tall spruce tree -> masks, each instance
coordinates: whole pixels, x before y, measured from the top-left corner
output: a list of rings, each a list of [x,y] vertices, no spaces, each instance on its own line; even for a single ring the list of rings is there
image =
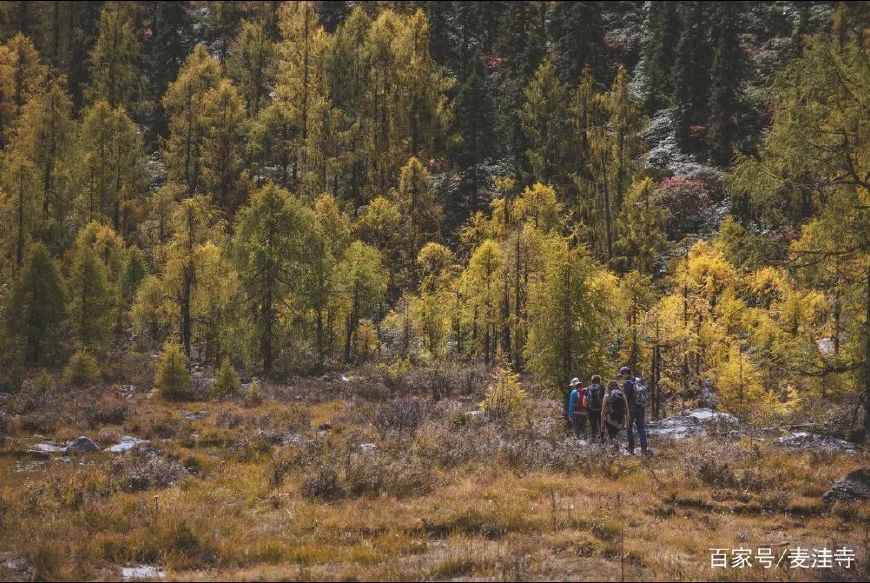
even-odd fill
[[[602,6],[600,2],[579,2],[553,2],[548,15],[549,29],[548,38],[553,44],[553,57],[564,82],[573,83],[587,66],[595,76],[599,78],[604,76],[606,49],[604,39],[604,28],[602,18]]]
[[[673,71],[680,34],[681,23],[678,12],[678,2],[649,2],[645,28],[645,37],[643,45],[643,69],[646,78],[645,109],[651,113],[669,105],[674,94],[674,76]]]
[[[144,3],[139,13],[141,27],[148,32],[142,40],[142,69],[145,73],[145,85],[143,89],[143,96],[147,103],[147,109],[143,106],[143,118],[146,123],[144,141],[149,145],[155,143],[158,137],[166,137],[168,133],[168,117],[162,103],[161,99],[170,83],[175,80],[193,44],[192,21],[187,2],[176,0]]]
[[[721,166],[729,165],[735,150],[741,140],[740,121],[742,105],[742,87],[745,67],[743,55],[739,42],[738,35],[742,4],[738,2],[717,2],[712,17],[712,31],[714,52],[710,77],[709,120],[707,126],[707,141],[712,162]]]
[[[693,1],[681,6],[682,12],[682,27],[674,65],[674,87],[673,98],[675,131],[678,143],[685,152],[696,154],[704,151],[703,136],[708,113],[711,58],[706,11],[701,2]]]
[[[525,102],[519,115],[528,146],[526,153],[531,171],[531,177],[533,181],[553,183],[564,176],[567,148],[570,139],[568,114],[569,94],[567,86],[560,80],[555,67],[549,59],[544,59],[525,89]]]

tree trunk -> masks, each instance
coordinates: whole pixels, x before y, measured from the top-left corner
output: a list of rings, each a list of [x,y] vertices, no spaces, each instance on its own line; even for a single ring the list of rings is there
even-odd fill
[[[273,313],[272,306],[272,292],[270,287],[265,296],[262,307],[264,321],[263,330],[261,334],[261,355],[263,363],[263,371],[267,374],[271,372],[273,365],[272,342]]]
[[[188,366],[190,366],[191,350],[191,328],[192,326],[190,313],[190,309],[192,282],[192,275],[189,269],[186,268],[183,275],[182,292],[180,303],[181,331],[183,347],[184,353],[188,360]]]

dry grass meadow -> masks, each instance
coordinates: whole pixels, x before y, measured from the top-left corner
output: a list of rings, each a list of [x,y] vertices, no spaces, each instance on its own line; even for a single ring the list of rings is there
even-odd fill
[[[149,391],[146,378],[130,389],[118,383],[77,390],[58,385],[47,397],[31,388],[12,396],[3,406],[4,434],[0,456],[0,579],[117,579],[122,566],[151,565],[161,568],[166,579],[483,580],[704,580],[867,580],[870,545],[870,504],[823,504],[821,496],[837,478],[870,461],[867,453],[841,454],[783,449],[761,435],[717,435],[674,441],[654,440],[652,458],[628,457],[610,446],[583,446],[566,438],[555,399],[533,393],[533,411],[525,423],[509,428],[473,413],[486,381],[482,371],[455,371],[435,377],[398,380],[369,371],[344,383],[338,376],[263,386],[264,400],[258,404],[237,400],[168,403]],[[854,569],[710,569],[710,548],[817,547],[851,546],[859,554]],[[68,457],[27,453],[39,442],[68,440],[85,434],[105,448],[126,434],[151,441],[147,448],[125,454],[104,452]]]

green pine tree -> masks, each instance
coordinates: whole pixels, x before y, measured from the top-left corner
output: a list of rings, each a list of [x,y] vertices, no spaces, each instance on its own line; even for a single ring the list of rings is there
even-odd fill
[[[6,325],[9,336],[17,342],[23,354],[25,366],[37,366],[52,362],[60,350],[64,315],[65,295],[62,277],[56,264],[51,258],[45,245],[41,243],[34,243],[28,248],[27,257],[19,277],[14,285],[6,314],[7,318]]]

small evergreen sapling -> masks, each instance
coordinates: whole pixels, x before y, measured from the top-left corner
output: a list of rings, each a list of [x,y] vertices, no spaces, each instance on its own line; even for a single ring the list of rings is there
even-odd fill
[[[158,362],[155,378],[155,386],[160,392],[163,398],[173,401],[179,401],[189,399],[191,395],[191,375],[186,366],[184,356],[179,345],[172,343],[166,343]]]
[[[225,358],[218,370],[216,376],[214,383],[209,388],[209,396],[214,399],[220,399],[237,394],[240,388],[240,382],[235,370],[230,362],[229,358]]]

